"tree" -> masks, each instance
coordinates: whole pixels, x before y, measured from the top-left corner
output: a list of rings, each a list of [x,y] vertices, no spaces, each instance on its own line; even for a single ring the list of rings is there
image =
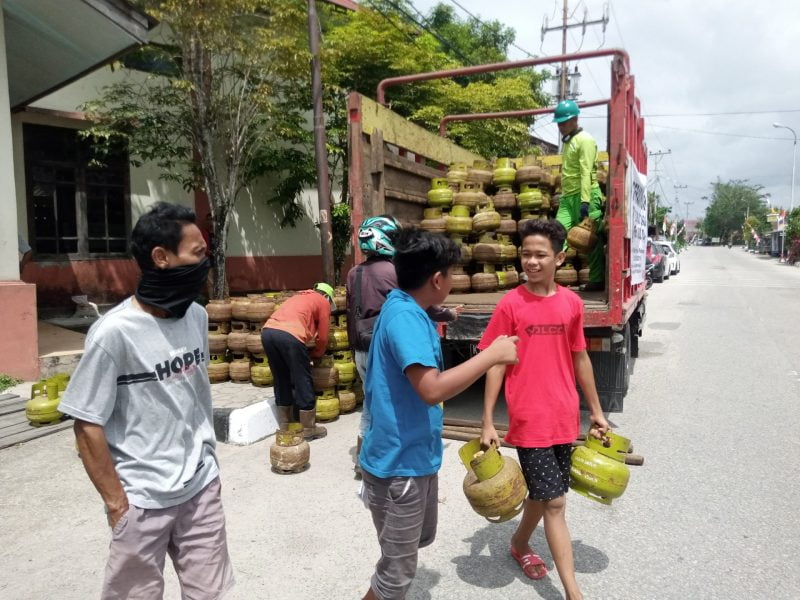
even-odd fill
[[[648,214],[649,224],[655,226],[657,231],[661,231],[665,217],[671,212],[672,208],[665,205],[659,194],[654,191],[648,191]]]
[[[706,214],[703,224],[705,233],[712,237],[718,237],[724,240],[732,239],[732,235],[741,230],[744,220],[748,218],[753,218],[749,222],[760,236],[769,228],[766,221],[767,208],[761,190],[763,186],[750,184],[745,180],[731,180],[724,183],[719,180],[712,184],[713,191],[711,203],[706,209]],[[745,227],[745,237],[748,233],[749,227]]]
[[[406,3],[399,0],[374,0],[368,4],[374,10],[360,10],[332,24],[326,36],[325,81],[331,86],[373,97],[379,81],[388,77],[452,68],[468,64],[506,60],[507,46],[513,39],[513,32],[496,21],[480,24],[473,20],[459,21],[448,7],[439,4],[424,20]],[[543,76],[529,69],[464,80],[433,80],[389,89],[387,96],[393,110],[436,133],[441,118],[448,114],[500,111],[533,108],[544,104],[545,98],[540,89]],[[455,142],[485,157],[515,155],[526,152],[530,142],[530,126],[534,120],[529,118],[485,121],[453,124],[449,130],[449,137]]]
[[[308,52],[305,5],[291,0],[141,0],[136,4],[161,23],[161,39],[144,50],[152,61],[159,65],[158,73],[129,79],[104,89],[102,97],[83,106],[93,123],[87,134],[108,145],[124,139],[134,166],[151,160],[162,169],[162,176],[182,183],[186,189],[202,189],[209,195],[215,231],[212,248],[217,270],[212,295],[218,299],[224,295],[226,277],[225,256],[231,211],[241,193],[259,178],[270,174],[279,180],[275,202],[284,209],[284,222],[294,223],[303,212],[294,201],[305,180],[286,176],[309,161],[309,134],[303,109],[310,105],[308,79]]]

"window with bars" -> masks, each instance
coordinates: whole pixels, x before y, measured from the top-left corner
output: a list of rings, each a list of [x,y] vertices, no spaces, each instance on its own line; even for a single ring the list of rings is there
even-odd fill
[[[127,255],[130,227],[129,170],[127,153],[124,147],[119,147],[100,158],[89,140],[80,137],[78,130],[24,123],[23,130],[30,244],[38,258],[50,256],[84,258]]]

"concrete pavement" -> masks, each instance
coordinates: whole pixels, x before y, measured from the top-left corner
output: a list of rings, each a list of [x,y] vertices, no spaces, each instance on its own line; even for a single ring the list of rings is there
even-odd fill
[[[608,508],[571,493],[567,508],[579,579],[587,598],[622,599],[800,599],[800,586],[795,547],[800,528],[794,458],[798,449],[800,374],[797,344],[800,334],[800,271],[732,249],[696,247],[681,255],[682,273],[651,289],[647,322],[624,411],[609,418],[646,458],[645,467],[633,468],[628,492]],[[329,437],[311,443],[311,470],[296,476],[278,476],[268,471],[268,440],[249,446],[219,445],[230,546],[238,583],[227,598],[297,600],[321,597],[338,600],[360,598],[379,553],[369,515],[356,497],[351,458],[358,424],[358,412],[329,425]],[[74,451],[71,433],[65,432],[0,452],[0,594],[1,598],[79,600],[98,597],[109,537],[101,504]],[[458,442],[447,442],[440,479],[440,522],[437,542],[421,552],[419,571],[408,600],[539,598],[550,600],[564,597],[540,528],[532,541],[552,572],[540,583],[526,580],[506,552],[514,522],[494,526],[472,513],[460,489],[464,471],[457,458]],[[167,566],[167,599],[179,598],[175,576]],[[472,410],[462,398],[452,408]]]

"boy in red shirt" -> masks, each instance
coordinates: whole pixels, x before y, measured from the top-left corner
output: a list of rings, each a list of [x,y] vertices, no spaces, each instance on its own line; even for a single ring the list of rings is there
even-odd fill
[[[580,384],[589,407],[593,433],[599,437],[609,429],[601,409],[583,333],[583,302],[577,294],[555,283],[553,274],[566,258],[563,250],[567,230],[557,221],[532,221],[525,224],[521,232],[521,264],[528,281],[505,295],[498,304],[478,347],[483,351],[500,335],[519,336],[517,365],[497,365],[487,372],[484,399],[483,426],[481,440],[483,444],[499,443],[499,437],[493,423],[493,411],[504,380],[509,419],[509,429],[505,441],[516,446],[530,495],[525,504],[523,516],[511,540],[510,553],[530,579],[542,579],[547,573],[544,561],[530,548],[529,541],[539,521],[543,518],[546,538],[568,600],[582,599],[575,575],[571,541],[565,518],[566,494],[569,484],[571,442],[577,438],[580,424],[579,403],[576,381]]]

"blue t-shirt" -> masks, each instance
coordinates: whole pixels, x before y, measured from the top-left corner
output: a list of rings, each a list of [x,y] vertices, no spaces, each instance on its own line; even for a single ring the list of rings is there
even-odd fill
[[[405,374],[405,369],[415,364],[442,370],[443,366],[440,340],[433,322],[412,297],[403,291],[396,289],[390,292],[375,325],[367,363],[366,392],[365,402],[371,413],[371,423],[365,435],[359,459],[361,467],[374,476],[384,478],[399,476],[424,476],[434,474],[440,469],[443,451],[442,442],[443,410],[441,405],[428,405],[419,396]]]

